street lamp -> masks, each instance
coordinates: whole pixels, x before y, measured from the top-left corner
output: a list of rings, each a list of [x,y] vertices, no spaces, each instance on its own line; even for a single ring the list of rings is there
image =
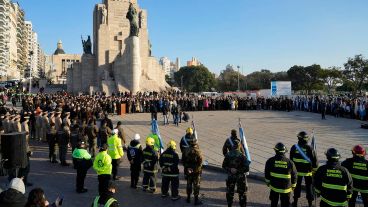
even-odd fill
[[[29,76],[29,94],[31,94],[32,82],[32,72],[33,66],[32,68],[33,62],[33,53],[34,55],[33,51],[30,51],[29,54],[31,59]]]
[[[238,70],[238,91],[240,91],[240,66],[237,66]]]

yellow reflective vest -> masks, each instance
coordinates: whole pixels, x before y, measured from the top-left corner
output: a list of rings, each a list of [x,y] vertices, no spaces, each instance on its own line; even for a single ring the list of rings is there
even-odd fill
[[[123,148],[121,143],[121,139],[115,134],[109,137],[107,141],[108,147],[108,153],[111,157],[113,159],[119,159],[124,155]]]
[[[102,151],[98,153],[93,163],[93,167],[96,172],[98,175],[105,174],[111,174],[112,172],[112,160],[110,156],[110,155],[107,154],[107,151]]]

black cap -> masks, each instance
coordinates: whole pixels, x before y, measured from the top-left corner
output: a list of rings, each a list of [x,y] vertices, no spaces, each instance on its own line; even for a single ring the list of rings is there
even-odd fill
[[[341,156],[337,149],[333,148],[329,148],[326,152],[325,155],[326,153],[326,157],[328,161],[337,161],[339,160]]]
[[[288,151],[287,150],[286,146],[282,143],[280,142],[281,143],[277,143],[274,148],[274,149],[277,155],[278,154],[284,154]]]

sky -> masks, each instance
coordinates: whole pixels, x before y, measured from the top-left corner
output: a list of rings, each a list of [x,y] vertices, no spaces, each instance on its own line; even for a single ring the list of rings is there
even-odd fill
[[[152,53],[157,58],[165,56],[174,61],[178,56],[183,66],[192,56],[198,58],[204,65],[217,74],[229,64],[240,66],[243,73],[247,74],[260,69],[268,69],[272,71],[285,71],[294,65],[304,65],[319,64],[323,67],[338,66],[342,67],[348,58],[361,53],[368,59],[368,0],[362,0],[234,0],[138,0],[140,7],[148,10],[148,26],[152,47]],[[58,39],[62,40],[66,53],[82,54],[81,35],[92,35],[93,8],[96,3],[101,3],[103,0],[18,0],[19,5],[25,10],[27,20],[32,21],[34,29],[38,34],[39,42],[48,55],[54,52]]]

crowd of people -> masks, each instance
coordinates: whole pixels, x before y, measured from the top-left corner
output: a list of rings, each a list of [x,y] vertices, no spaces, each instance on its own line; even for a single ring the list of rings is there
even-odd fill
[[[107,97],[102,94],[73,96],[64,92],[56,94],[39,94],[34,96],[3,94],[1,99],[13,98],[22,105],[22,110],[18,111],[4,106],[0,108],[1,119],[0,126],[2,133],[25,132],[27,142],[31,139],[49,143],[49,161],[66,167],[70,165],[66,157],[69,145],[72,151],[73,165],[77,172],[75,188],[77,193],[87,193],[84,182],[88,169],[92,167],[98,175],[98,188],[99,194],[92,202],[91,206],[105,205],[110,206],[118,206],[118,200],[113,197],[117,187],[115,181],[120,179],[118,171],[121,160],[126,153],[130,164],[131,176],[131,188],[136,188],[142,171],[142,187],[145,192],[155,193],[157,171],[161,168],[162,184],[161,189],[162,197],[170,196],[173,201],[180,199],[179,190],[179,158],[175,141],[171,140],[164,151],[158,135],[153,132],[145,138],[145,149],[140,142],[140,135],[136,134],[128,144],[122,123],[118,122],[115,127],[109,117],[123,110],[124,106],[127,113],[151,113],[151,120],[158,120],[158,113],[163,113],[164,124],[168,124],[168,114],[172,112],[174,124],[189,120],[188,111],[207,110],[274,110],[289,111],[296,110],[333,115],[337,117],[346,116],[366,121],[366,112],[367,102],[363,99],[351,99],[332,97],[319,97],[267,98],[244,98],[227,96],[213,97],[196,96],[182,93],[140,93],[135,96],[125,93]],[[276,155],[266,163],[265,172],[266,183],[270,188],[271,206],[276,206],[280,198],[282,207],[290,205],[291,192],[295,192],[293,206],[297,206],[303,178],[305,179],[308,203],[310,207],[315,199],[312,189],[321,197],[321,206],[347,206],[355,206],[356,194],[361,193],[364,203],[368,206],[368,169],[368,163],[365,159],[365,148],[354,147],[353,158],[340,164],[339,160],[340,156],[336,149],[330,148],[326,154],[328,161],[327,166],[319,168],[315,151],[308,145],[309,137],[305,131],[298,135],[299,142],[291,148],[290,159],[285,157],[286,147],[280,142],[275,147]],[[224,161],[222,166],[228,175],[226,199],[229,207],[233,206],[233,199],[236,187],[239,195],[240,206],[247,206],[247,175],[250,163],[246,156],[241,140],[237,137],[236,130],[232,130],[230,137],[226,139],[223,149]],[[193,128],[188,128],[179,145],[182,155],[181,159],[187,184],[186,191],[186,200],[189,204],[193,194],[195,206],[203,204],[199,196],[203,159]],[[18,177],[9,172],[9,180],[16,182],[18,187],[12,186],[0,196],[0,207],[3,201],[3,197],[6,192],[33,185],[28,180],[29,166],[19,170]],[[27,198],[33,202],[43,194],[42,189],[35,188]],[[32,156],[31,147],[27,146],[27,157]],[[60,199],[51,205],[60,207]],[[39,202],[46,203],[46,198]]]

